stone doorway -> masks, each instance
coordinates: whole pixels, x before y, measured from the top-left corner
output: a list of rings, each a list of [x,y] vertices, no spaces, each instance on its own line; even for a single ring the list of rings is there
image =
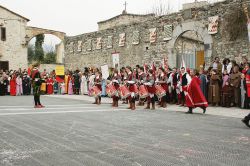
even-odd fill
[[[7,71],[5,70],[9,70],[9,61],[0,61],[0,70]]]
[[[200,56],[200,59],[197,60],[202,61],[202,58],[204,58],[205,64],[205,68],[206,68],[210,65],[212,57],[212,45],[213,43],[212,36],[208,34],[208,31],[206,26],[203,22],[197,21],[194,21],[190,22],[184,22],[176,26],[173,31],[173,35],[171,40],[169,42],[167,48],[168,57],[169,61],[170,67],[178,67],[179,59],[178,55],[175,49],[176,45],[180,36],[181,38],[186,32],[190,33],[194,33],[197,37],[197,35],[199,36],[198,38],[202,39],[203,43],[203,45],[202,43],[204,49],[198,49],[196,50],[201,52],[196,52],[196,56]],[[196,65],[192,65],[195,66],[196,68]]]
[[[186,32],[185,32],[178,37],[175,43],[174,51],[177,57],[177,67],[180,68],[184,60],[186,67],[194,69],[199,69],[200,65],[204,66],[205,62],[204,43],[203,39],[197,32],[193,31],[188,31]]]

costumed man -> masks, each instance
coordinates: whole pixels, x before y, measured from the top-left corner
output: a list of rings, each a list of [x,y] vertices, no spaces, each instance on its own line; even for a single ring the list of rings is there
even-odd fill
[[[149,95],[147,99],[147,105],[145,109],[150,109],[150,104],[150,103],[152,104],[152,108],[151,109],[154,110],[155,110],[155,92],[156,90],[154,85],[155,83],[155,78],[153,74],[153,70],[151,68],[149,71],[148,69],[148,74],[145,82],[144,85],[146,85]]]
[[[157,81],[157,82],[164,90],[166,94],[161,98],[160,107],[166,108],[167,106],[167,98],[168,86],[167,82],[168,84],[168,79],[167,75],[164,70],[163,68],[159,68],[159,75]]]
[[[171,97],[171,101],[174,105],[175,104],[178,102],[177,92],[178,76],[177,69],[175,68],[173,68],[173,70],[169,77],[168,81],[170,84],[171,90],[172,92]]]
[[[250,103],[249,104],[250,94],[250,64],[246,64],[245,67],[246,72],[244,73],[246,73],[245,76],[246,80],[247,94],[246,92],[247,102],[246,100],[248,107]],[[250,117],[250,113],[243,119],[242,120],[242,121],[246,126],[250,128],[250,123],[249,125]]]
[[[112,97],[113,100],[112,107],[118,107],[119,96],[118,91],[120,86],[121,80],[121,76],[119,74],[117,69],[114,69],[114,71],[113,75],[111,79],[112,79],[112,83],[116,90],[115,96],[114,94]]]
[[[54,81],[53,80],[50,75],[49,77],[46,81],[47,87],[47,94],[50,94],[48,95],[53,94],[54,89],[53,86]]]
[[[100,72],[98,71],[95,72],[94,84],[100,91],[101,92],[102,92],[102,77]],[[96,94],[95,99],[95,103],[94,104],[100,105],[101,103],[101,93],[100,94]]]
[[[138,75],[137,84],[140,88],[141,84],[142,86],[143,84],[146,79],[146,74],[144,72],[144,68],[142,67],[138,67],[137,72],[138,70]],[[139,101],[137,105],[140,106],[144,106],[144,99],[139,97]]]
[[[131,94],[129,98],[129,105],[128,109],[135,110],[135,102],[136,98],[135,94],[136,96],[135,91],[136,93],[135,84],[135,78],[132,72],[132,71],[131,67],[127,66],[125,69],[127,73],[127,81],[126,81],[128,85],[128,88]]]
[[[35,106],[33,107],[38,108],[40,108],[45,107],[41,104],[40,100],[40,96],[41,92],[40,93],[41,83],[42,83],[41,80],[41,75],[38,69],[39,65],[39,63],[35,63],[34,65],[33,63],[33,68],[31,74],[32,82],[33,90],[34,100]]]
[[[30,88],[31,84],[30,86],[30,79],[27,74],[26,72],[23,77],[23,81],[22,79],[23,83],[22,81],[23,89],[23,94],[25,95],[29,95],[30,93],[31,86]]]
[[[191,71],[190,69],[191,82],[188,82],[188,86],[184,88],[183,89],[185,94],[186,100],[186,106],[190,109],[186,113],[190,114],[194,113],[192,112],[194,108],[199,107],[203,109],[203,113],[207,112],[206,111],[207,106],[208,108],[208,103],[204,95],[201,90],[200,86],[201,82],[198,76],[198,72],[196,70],[192,69]]]
[[[185,100],[186,99],[184,91],[185,91],[186,88],[187,90],[188,83],[192,82],[191,81],[191,77],[190,76],[186,71],[185,67],[182,67],[181,70],[180,83],[181,87],[180,92],[181,90],[181,105],[184,106]]]

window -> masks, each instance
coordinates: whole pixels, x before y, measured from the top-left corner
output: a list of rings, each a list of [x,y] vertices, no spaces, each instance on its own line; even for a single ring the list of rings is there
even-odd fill
[[[6,41],[6,28],[5,27],[1,27],[1,39],[2,41]]]

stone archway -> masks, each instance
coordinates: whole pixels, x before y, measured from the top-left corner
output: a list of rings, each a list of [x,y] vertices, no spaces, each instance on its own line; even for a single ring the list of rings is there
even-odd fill
[[[186,22],[179,24],[181,25],[176,26],[174,30],[173,31],[173,36],[171,40],[169,42],[167,48],[168,54],[169,64],[173,64],[169,66],[172,67],[176,67],[177,61],[177,57],[174,51],[175,43],[179,36],[188,31],[194,31],[196,32],[203,38],[205,47],[205,56],[206,66],[210,65],[211,60],[212,56],[212,46],[213,40],[211,35],[207,33],[209,32],[208,31],[204,24],[198,21],[194,21],[192,22]]]
[[[63,32],[52,30],[40,28],[34,27],[26,27],[26,37],[25,35],[26,42],[26,46],[32,38],[40,34],[49,34],[53,35],[57,37],[61,40],[61,44],[60,42],[57,46],[56,44],[56,50],[57,54],[56,61],[58,63],[64,63],[64,41],[66,34]]]

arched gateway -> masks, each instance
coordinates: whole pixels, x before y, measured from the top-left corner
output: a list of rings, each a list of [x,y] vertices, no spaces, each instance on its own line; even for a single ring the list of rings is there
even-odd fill
[[[204,57],[206,64],[206,66],[210,65],[209,62],[211,62],[212,52],[212,48],[213,40],[211,35],[207,33],[209,32],[208,31],[206,27],[202,22],[197,21],[194,21],[190,22],[184,22],[175,27],[173,31],[173,35],[172,39],[168,42],[167,47],[169,63],[171,67],[176,67],[177,65],[177,55],[175,51],[174,51],[176,40],[186,32],[191,31],[197,32],[196,33],[203,39],[204,47]]]

